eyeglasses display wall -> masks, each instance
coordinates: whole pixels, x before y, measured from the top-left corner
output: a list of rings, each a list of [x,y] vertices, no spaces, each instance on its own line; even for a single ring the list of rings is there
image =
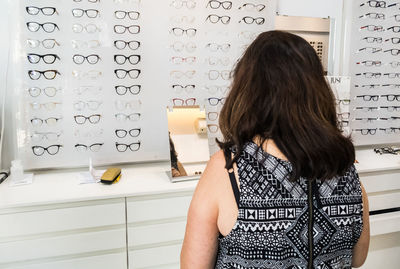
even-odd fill
[[[400,63],[398,59],[400,55],[400,3],[393,1],[353,1],[353,15],[350,68],[352,75],[351,106],[351,117],[350,121],[354,142],[359,145],[386,143],[395,143],[400,141]]]
[[[335,98],[336,107],[337,115],[339,126],[346,136],[351,133],[349,121],[350,115],[351,115],[350,110],[351,99],[350,98],[350,86],[351,78],[342,76],[326,76],[327,81],[329,84],[334,94]]]
[[[149,161],[169,159],[167,120],[165,113],[166,106],[186,106],[199,105],[206,108],[210,140],[219,134],[217,122],[220,108],[229,89],[232,67],[245,48],[259,33],[273,28],[276,5],[275,1],[250,0],[246,1],[188,0],[149,1],[131,0],[77,0],[57,1],[39,0],[34,2],[23,0],[13,3],[11,12],[15,14],[12,32],[13,41],[12,64],[9,77],[15,82],[11,86],[16,98],[15,117],[17,132],[17,151],[26,168],[86,166],[90,157],[95,165],[114,163]]]

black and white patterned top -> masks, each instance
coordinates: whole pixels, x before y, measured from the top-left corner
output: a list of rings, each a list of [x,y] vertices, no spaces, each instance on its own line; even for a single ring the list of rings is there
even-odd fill
[[[323,182],[316,180],[316,187],[319,197],[315,195],[310,196],[312,200],[307,200],[311,185],[306,179],[302,178],[294,182],[288,180],[288,175],[292,168],[291,163],[280,159],[261,150],[258,145],[252,142],[247,142],[237,162],[240,190],[238,206],[239,210],[238,218],[231,232],[226,237],[220,236],[217,259],[215,268],[221,269],[232,268],[273,268],[280,269],[315,268],[320,269],[351,268],[352,256],[352,249],[360,236],[362,229],[362,195],[359,178],[353,165],[344,176],[339,176]],[[308,233],[313,229],[313,239],[309,241]],[[309,208],[309,203],[313,204],[311,214]]]

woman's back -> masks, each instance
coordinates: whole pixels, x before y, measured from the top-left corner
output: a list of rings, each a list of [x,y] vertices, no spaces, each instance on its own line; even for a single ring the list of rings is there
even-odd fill
[[[352,260],[352,250],[362,232],[362,194],[358,176],[353,165],[345,175],[321,182],[317,181],[312,183],[303,177],[296,181],[290,181],[289,177],[292,167],[290,162],[280,159],[264,151],[255,142],[247,142],[236,163],[239,178],[240,194],[237,198],[239,211],[236,223],[228,235],[220,236],[217,257],[216,268],[351,268]],[[312,230],[313,240],[309,235]],[[309,209],[312,202],[312,211]]]
[[[319,58],[312,46],[301,37],[283,31],[269,31],[260,34],[249,46],[235,65],[232,84],[219,115],[219,129],[224,139],[216,141],[222,150],[212,156],[197,186],[189,209],[185,237],[181,254],[181,264],[184,269],[231,268],[344,268],[361,266],[366,258],[369,244],[368,207],[366,196],[354,167],[355,153],[351,138],[340,129],[340,120],[337,116],[334,95],[324,76],[324,71]],[[263,148],[268,141],[272,142],[279,156],[265,150],[257,151],[259,144]],[[234,177],[235,164],[238,166],[238,183]],[[227,236],[218,238],[218,232]],[[224,161],[224,155],[230,158]],[[228,153],[235,149],[233,154]]]

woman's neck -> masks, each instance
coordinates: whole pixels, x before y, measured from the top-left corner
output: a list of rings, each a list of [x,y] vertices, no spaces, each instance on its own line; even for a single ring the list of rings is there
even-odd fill
[[[281,152],[272,139],[266,139],[263,144],[262,147],[262,148],[265,152],[283,160],[288,161],[287,157]],[[261,146],[261,137],[257,136],[253,138],[253,142],[260,146]]]

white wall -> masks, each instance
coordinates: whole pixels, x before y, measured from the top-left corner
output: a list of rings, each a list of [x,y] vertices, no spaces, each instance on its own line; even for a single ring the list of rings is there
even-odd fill
[[[343,46],[343,31],[344,23],[342,13],[343,15],[343,0],[278,0],[277,13],[280,15],[296,16],[309,17],[332,18],[330,33],[329,55],[328,57],[330,60],[328,66],[328,75],[336,76],[343,75],[342,72]]]
[[[3,97],[6,92],[7,80],[8,60],[9,50],[9,11],[9,0],[1,0],[0,2],[2,6],[0,10],[0,39],[1,37],[0,46],[0,114],[1,116],[2,103]],[[3,132],[6,136],[2,139],[3,147],[2,151],[1,156],[0,168],[9,168],[10,162],[13,158],[10,154],[6,154],[6,152],[11,152],[13,145],[13,140],[10,136],[8,131]],[[7,97],[6,100],[6,109],[4,127],[6,129],[13,128],[9,120],[11,115],[11,109],[13,104],[11,102],[7,102]],[[8,92],[6,96],[10,96]]]

